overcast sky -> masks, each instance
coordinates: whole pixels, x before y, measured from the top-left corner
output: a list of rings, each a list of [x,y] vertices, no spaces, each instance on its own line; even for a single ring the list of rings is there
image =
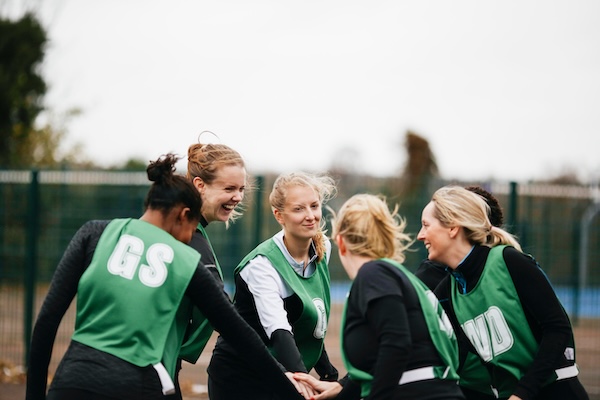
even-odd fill
[[[87,156],[101,165],[119,164],[132,157],[150,160],[171,150],[183,156],[202,130],[210,130],[243,154],[252,173],[327,169],[342,148],[356,151],[355,168],[379,176],[394,174],[405,164],[404,135],[409,128],[429,141],[444,178],[514,180],[521,181],[557,175],[567,170],[575,172],[585,181],[600,179],[600,1],[562,0],[440,1],[264,0],[215,1],[193,0],[45,0],[39,4],[50,38],[44,72],[50,86],[46,104],[57,113],[77,106],[84,113],[69,123],[68,143],[81,143]]]

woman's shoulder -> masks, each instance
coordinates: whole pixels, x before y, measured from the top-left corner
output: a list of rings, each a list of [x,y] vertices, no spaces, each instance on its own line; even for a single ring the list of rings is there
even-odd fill
[[[414,288],[411,283],[409,278],[403,271],[392,264],[384,260],[373,260],[364,264],[359,270],[355,278],[353,286],[359,292],[366,298],[372,299],[389,295],[404,295],[406,290],[414,292]]]
[[[360,276],[364,278],[370,278],[382,276],[388,277],[392,275],[397,276],[401,276],[405,274],[398,268],[389,262],[382,259],[376,259],[367,262],[360,268],[356,277]]]
[[[93,237],[97,237],[101,235],[107,227],[113,220],[89,220],[82,225],[79,229],[76,234],[78,236]]]
[[[524,276],[530,276],[545,275],[541,267],[536,260],[531,254],[525,253],[511,246],[506,246],[503,250],[502,256],[509,271],[514,278],[515,275]]]
[[[214,263],[214,255],[212,249],[208,240],[198,229],[193,233],[191,241],[187,244],[201,254],[202,260],[205,263],[207,259],[211,260],[211,263]]]
[[[91,230],[96,229],[102,229],[102,230],[112,222],[115,220],[113,219],[96,219],[92,220],[89,220],[82,225],[82,228],[91,229]]]
[[[269,258],[262,254],[258,254],[251,258],[250,258],[244,266],[244,268],[241,268],[239,272],[242,277],[244,278],[252,276],[253,277],[261,276],[263,277],[267,276],[272,277],[270,278],[279,276],[278,272],[269,259]]]
[[[516,263],[533,266],[537,266],[537,263],[533,256],[530,254],[523,252],[512,246],[504,246],[502,252],[502,256],[505,261],[507,265],[511,266],[512,264]]]

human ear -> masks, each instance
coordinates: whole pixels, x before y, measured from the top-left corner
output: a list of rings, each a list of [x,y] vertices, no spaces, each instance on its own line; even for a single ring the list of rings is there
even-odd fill
[[[450,228],[449,231],[450,238],[454,239],[457,236],[460,229],[460,227],[458,226],[454,226]]]
[[[205,185],[204,181],[200,178],[199,177],[195,177],[192,181],[193,184],[196,189],[200,191],[200,190],[204,189]]]
[[[339,250],[339,254],[343,256],[344,255],[346,254],[347,250],[344,239],[339,234],[335,236],[335,241],[337,245]]]
[[[277,222],[281,225],[283,225],[283,218],[282,214],[278,209],[274,209],[273,212],[273,214]]]
[[[188,221],[189,219],[189,214],[191,211],[192,210],[188,207],[182,207],[178,214],[178,220],[181,221]]]

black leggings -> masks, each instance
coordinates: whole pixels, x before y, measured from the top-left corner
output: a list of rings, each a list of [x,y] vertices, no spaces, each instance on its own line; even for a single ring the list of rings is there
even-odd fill
[[[589,397],[583,386],[577,377],[571,378],[557,381],[541,389],[536,399],[543,400],[589,400]]]
[[[85,390],[79,389],[53,389],[48,392],[46,399],[49,400],[83,400],[81,399],[90,400],[116,400],[112,397],[109,397]]]
[[[473,390],[464,387],[460,387],[466,399],[467,400],[495,400],[496,398],[494,395],[490,394],[485,394],[481,392]]]
[[[543,387],[535,398],[537,400],[589,400],[589,397],[583,386],[577,377],[571,378],[557,381],[545,387]]]
[[[214,400],[236,400],[240,399],[247,400],[280,400],[280,398],[276,396],[270,391],[261,390],[256,387],[249,388],[248,386],[236,384],[235,383],[221,384],[212,379],[209,374],[208,379],[208,389],[209,399]]]

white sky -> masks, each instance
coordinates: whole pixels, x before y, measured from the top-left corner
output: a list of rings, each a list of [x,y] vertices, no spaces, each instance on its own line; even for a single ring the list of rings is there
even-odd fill
[[[402,144],[407,128],[429,140],[444,178],[526,180],[558,175],[568,169],[586,181],[600,179],[600,0],[563,0],[383,1],[323,0],[293,1],[117,0],[42,0],[41,8],[51,39],[44,70],[51,87],[46,101],[57,112],[78,106],[84,113],[69,124],[69,142],[81,142],[88,157],[103,165],[119,164],[132,157],[150,160],[171,150],[183,156],[202,130],[210,130],[243,155],[251,172],[328,169],[335,154],[347,146],[358,151],[357,169],[380,176],[399,172],[407,158]]]

